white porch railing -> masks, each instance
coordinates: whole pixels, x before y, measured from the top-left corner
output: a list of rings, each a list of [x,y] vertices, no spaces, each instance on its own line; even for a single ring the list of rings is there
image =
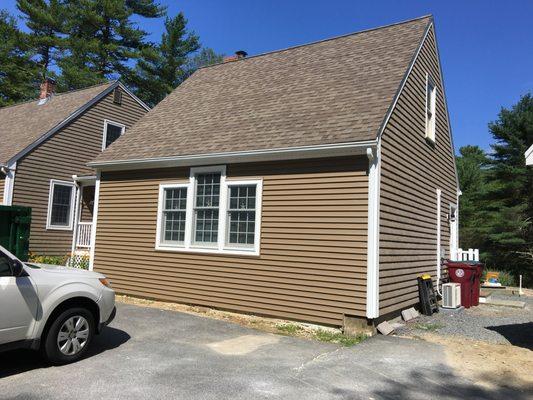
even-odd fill
[[[460,248],[457,250],[456,261],[479,261],[479,249],[472,249],[464,250]]]
[[[90,248],[91,246],[92,223],[93,222],[79,222],[78,225],[78,233],[77,238],[76,247],[83,248]]]

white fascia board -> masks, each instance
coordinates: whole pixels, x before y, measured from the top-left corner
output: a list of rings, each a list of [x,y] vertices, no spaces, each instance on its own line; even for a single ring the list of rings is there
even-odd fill
[[[102,171],[125,170],[168,167],[209,165],[214,164],[226,164],[246,162],[253,162],[300,159],[339,156],[360,155],[365,154],[366,148],[370,146],[376,146],[376,140],[345,143],[307,146],[236,152],[214,153],[144,159],[126,160],[121,160],[105,162],[92,162],[87,165]]]
[[[374,319],[379,317],[379,236],[380,175],[381,166],[380,147],[378,143],[378,146],[367,148],[367,154],[369,162],[368,177],[368,205],[367,250],[367,285],[366,308],[366,315],[368,319]]]
[[[19,152],[13,157],[9,160],[8,164],[15,162],[30,152],[41,144],[61,129],[66,126],[103,98],[118,86],[120,82],[116,81],[107,88],[94,97],[88,102],[71,114],[69,116],[54,127],[45,133],[35,141]]]

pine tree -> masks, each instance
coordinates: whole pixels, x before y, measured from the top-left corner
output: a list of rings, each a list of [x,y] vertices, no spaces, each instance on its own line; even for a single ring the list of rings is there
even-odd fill
[[[29,42],[36,57],[36,61],[39,65],[42,79],[48,76],[54,76],[55,74],[53,69],[57,64],[61,58],[63,49],[65,44],[64,31],[64,24],[66,16],[66,8],[64,0],[17,0],[17,9],[23,14],[23,18],[29,30]]]
[[[133,77],[132,82],[136,88],[136,94],[150,105],[155,105],[180,84],[192,73],[189,63],[189,56],[200,48],[199,38],[193,33],[186,30],[187,21],[182,12],[175,17],[165,19],[165,31],[162,35],[160,44],[145,53],[146,57],[138,62],[136,70],[137,76]]]
[[[482,260],[485,260],[491,256],[488,246],[488,236],[489,232],[485,219],[485,200],[487,185],[487,178],[490,161],[488,157],[482,149],[477,146],[464,146],[459,149],[460,155],[456,157],[456,162],[461,192],[459,209],[460,215],[459,219],[460,247],[465,248],[480,248]]]
[[[490,200],[487,206],[486,220],[490,230],[489,238],[493,258],[491,262],[504,269],[510,270],[516,274],[525,274],[528,281],[533,283],[533,169],[526,166],[524,154],[533,141],[533,96],[529,94],[522,97],[520,101],[510,109],[501,109],[498,120],[488,125],[496,144],[492,146],[493,152],[486,199]]]
[[[189,59],[187,68],[190,74],[199,68],[211,65],[221,63],[225,55],[216,53],[213,49],[209,48],[202,48],[200,52]]]
[[[62,61],[60,66],[64,72],[64,76],[60,81],[62,85],[71,88],[81,87],[107,79],[121,78],[127,81],[131,79],[133,73],[132,66],[132,61],[141,57],[147,45],[146,40],[147,33],[138,27],[133,21],[133,17],[158,18],[165,14],[165,9],[153,0],[69,0],[68,5],[68,20],[66,24],[66,30],[69,36],[68,43],[69,53]]]
[[[38,79],[37,65],[32,61],[27,38],[17,27],[15,19],[4,10],[0,10],[0,107],[36,97],[39,78]]]

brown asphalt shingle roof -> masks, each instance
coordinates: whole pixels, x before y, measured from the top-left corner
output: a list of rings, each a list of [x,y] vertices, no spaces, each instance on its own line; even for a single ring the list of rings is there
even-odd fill
[[[431,17],[424,17],[419,19],[310,44],[204,68],[197,71],[144,117],[112,146],[96,158],[95,163],[115,161],[281,148],[360,141],[376,138],[379,128],[422,39]]]
[[[0,108],[0,164],[5,164],[20,152],[33,143],[80,108],[111,86],[115,82],[109,82],[103,84],[80,90],[73,91],[55,95],[43,105],[38,105],[38,100],[23,103],[11,106]]]

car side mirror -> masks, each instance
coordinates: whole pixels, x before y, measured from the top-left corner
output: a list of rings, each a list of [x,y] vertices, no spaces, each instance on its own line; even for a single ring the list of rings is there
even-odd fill
[[[14,277],[18,277],[22,275],[24,270],[22,262],[18,260],[13,260],[12,265],[12,269],[13,275]]]

